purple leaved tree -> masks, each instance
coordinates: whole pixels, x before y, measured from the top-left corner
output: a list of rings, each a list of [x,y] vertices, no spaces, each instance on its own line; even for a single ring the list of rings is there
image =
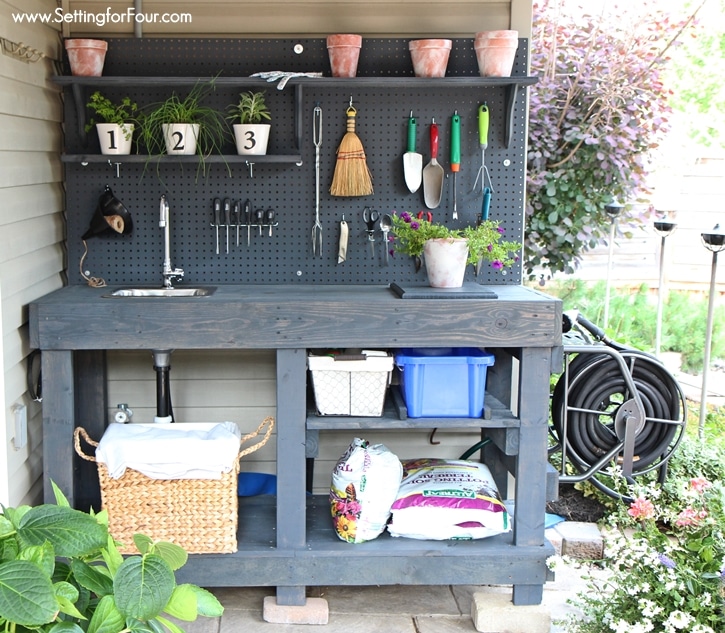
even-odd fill
[[[582,253],[608,238],[611,221],[603,208],[614,199],[624,204],[623,223],[636,223],[649,194],[647,183],[651,154],[669,130],[671,87],[664,84],[664,68],[680,38],[691,29],[700,6],[674,18],[655,0],[616,3],[585,0],[535,0],[530,69],[540,80],[531,90],[529,134],[525,248],[525,265],[528,275],[574,272],[580,262]]]

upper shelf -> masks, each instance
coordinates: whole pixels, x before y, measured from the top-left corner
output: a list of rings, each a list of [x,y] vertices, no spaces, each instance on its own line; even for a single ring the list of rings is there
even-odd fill
[[[301,85],[313,87],[360,87],[371,86],[383,88],[417,87],[423,89],[433,87],[467,87],[496,86],[504,87],[511,86],[526,86],[535,84],[539,79],[534,76],[491,77],[459,77],[425,78],[403,76],[399,77],[365,77],[345,78],[319,77],[292,77],[288,85]],[[93,77],[67,76],[55,76],[51,79],[60,86],[96,86],[133,85],[137,86],[154,85],[182,86],[214,80],[216,86],[276,86],[276,82],[269,82],[264,79],[256,77],[136,77],[107,76]]]
[[[396,89],[465,88],[498,87],[506,89],[506,113],[505,146],[510,147],[513,131],[513,115],[519,88],[535,84],[539,79],[534,76],[487,77],[458,77],[425,78],[402,76],[398,77],[366,77],[344,78],[320,77],[291,77],[288,83],[295,92],[295,150],[291,156],[281,157],[274,162],[289,162],[300,163],[299,152],[302,135],[302,100],[304,87],[315,88],[358,88],[373,87],[383,89]],[[116,86],[192,86],[199,82],[214,82],[217,87],[248,87],[277,86],[277,82],[270,82],[260,77],[220,77],[108,76],[93,77],[71,76],[55,76],[51,79],[59,85],[71,88],[75,103],[80,137],[85,139],[85,126],[86,116],[84,88],[96,88]],[[68,155],[67,162],[105,162],[105,158],[89,161],[87,155]]]

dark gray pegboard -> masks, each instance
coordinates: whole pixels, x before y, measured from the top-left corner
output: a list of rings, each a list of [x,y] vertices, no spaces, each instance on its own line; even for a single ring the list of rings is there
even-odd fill
[[[422,189],[412,195],[404,185],[402,164],[408,117],[412,109],[418,121],[417,150],[429,161],[429,123],[433,117],[439,125],[441,144],[438,158],[447,174],[441,206],[433,211],[434,219],[452,225],[452,177],[449,167],[450,118],[457,110],[461,118],[462,166],[457,178],[459,226],[474,223],[481,206],[481,193],[471,191],[482,159],[477,136],[477,109],[484,101],[490,107],[491,121],[486,160],[494,190],[490,218],[500,220],[509,239],[521,241],[523,233],[525,90],[518,91],[510,148],[504,146],[506,89],[502,87],[411,88],[386,85],[382,87],[303,87],[302,165],[256,163],[252,178],[245,164],[222,164],[209,165],[207,175],[199,174],[194,165],[173,163],[123,164],[117,179],[115,167],[104,163],[66,164],[70,284],[85,283],[77,267],[84,250],[80,237],[88,227],[99,195],[107,184],[133,215],[134,231],[129,236],[105,235],[89,239],[84,269],[112,284],[156,284],[160,282],[164,238],[158,225],[159,198],[165,191],[171,208],[172,263],[185,270],[184,284],[262,283],[381,284],[389,283],[426,284],[424,269],[416,274],[411,258],[395,255],[386,268],[378,231],[375,260],[371,257],[361,213],[366,205],[382,212],[424,210]],[[330,72],[323,40],[235,40],[111,39],[104,74],[127,77],[142,76],[243,76],[266,70]],[[328,192],[335,165],[335,152],[345,132],[345,112],[351,95],[358,111],[356,131],[363,144],[374,180],[375,194],[359,198],[333,198]],[[254,208],[275,208],[278,225],[270,237],[253,226],[250,248],[246,247],[246,228],[240,228],[240,247],[236,248],[236,229],[230,229],[230,253],[225,253],[226,229],[220,228],[220,255],[216,254],[211,202],[214,197],[251,200]],[[413,76],[406,40],[364,39],[358,76]],[[294,145],[294,88],[290,85],[280,92],[272,84],[266,91],[274,119],[269,154],[289,154]],[[314,147],[312,143],[312,110],[318,103],[323,111],[321,161],[320,214],[324,237],[323,258],[314,258],[310,245],[315,203]],[[86,146],[77,131],[77,122],[70,90],[66,92],[66,153],[98,153],[97,139],[91,133]],[[478,73],[471,39],[457,39],[454,45],[447,75],[475,77]],[[130,78],[127,86],[103,89],[110,97],[129,94],[142,106],[167,97],[170,86],[135,86]],[[470,269],[466,280],[489,284],[520,284],[521,272],[519,264],[503,275],[487,268],[477,280]],[[222,110],[236,99],[241,87],[219,86],[208,102]],[[344,215],[350,232],[347,262],[337,265],[338,224]],[[526,40],[521,40],[514,75],[525,75]],[[292,51],[295,44],[302,44],[304,51],[299,56]],[[224,152],[235,154],[231,140]]]

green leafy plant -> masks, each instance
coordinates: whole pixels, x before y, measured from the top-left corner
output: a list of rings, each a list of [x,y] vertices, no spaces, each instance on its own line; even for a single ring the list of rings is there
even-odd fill
[[[141,117],[141,131],[140,138],[150,155],[164,154],[166,150],[163,131],[164,124],[199,124],[196,153],[202,158],[214,152],[220,153],[228,133],[228,128],[223,115],[212,107],[204,104],[204,100],[215,88],[214,78],[208,82],[197,82],[185,97],[181,97],[175,92],[163,102],[154,103],[144,108]]]
[[[235,123],[246,124],[259,124],[271,120],[271,114],[265,102],[265,92],[261,91],[255,92],[251,90],[240,94],[239,102],[228,107],[230,115],[227,119]]]
[[[670,129],[670,89],[665,83],[663,71],[675,46],[690,28],[695,13],[674,19],[653,0],[648,0],[592,14],[592,3],[563,2],[552,0],[535,0],[530,69],[540,79],[530,94],[525,247],[525,268],[531,276],[539,269],[570,274],[578,267],[581,253],[608,239],[610,222],[604,207],[615,198],[626,203],[619,225],[641,223],[649,209],[647,177],[652,165],[651,155]]]
[[[127,96],[123,97],[120,101],[115,103],[105,96],[99,91],[95,91],[90,97],[87,103],[87,107],[92,110],[101,122],[116,124],[121,126],[126,139],[130,139],[132,132],[125,126],[137,123],[138,105]],[[93,117],[85,126],[85,132],[91,131],[97,122]]]
[[[517,260],[520,243],[502,240],[504,231],[497,221],[486,220],[473,227],[469,226],[462,229],[452,229],[441,224],[432,223],[422,218],[415,218],[406,212],[392,215],[394,240],[393,245],[394,251],[417,257],[422,254],[425,242],[431,239],[467,239],[469,249],[467,263],[476,265],[480,260],[490,261],[493,268],[498,270],[513,265]]]
[[[195,585],[175,583],[175,571],[185,564],[188,554],[176,544],[153,541],[140,533],[133,538],[140,555],[123,558],[108,530],[106,513],[88,514],[71,508],[60,490],[53,484],[58,505],[46,504],[33,507],[3,508],[0,517],[0,627],[7,632],[34,631],[46,633],[160,633],[165,629],[172,633],[183,633],[183,629],[167,616],[183,621],[194,621],[198,616],[219,617],[224,609],[211,593]]]

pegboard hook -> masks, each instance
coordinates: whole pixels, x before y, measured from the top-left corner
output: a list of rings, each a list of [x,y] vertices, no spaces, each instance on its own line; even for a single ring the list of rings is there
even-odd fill
[[[120,167],[121,163],[120,162],[112,163],[110,159],[108,159],[108,165],[113,168],[115,165],[116,174],[116,178],[120,178]]]
[[[253,168],[255,163],[254,162],[246,161],[245,162],[249,170],[249,174],[250,178],[253,178]]]

